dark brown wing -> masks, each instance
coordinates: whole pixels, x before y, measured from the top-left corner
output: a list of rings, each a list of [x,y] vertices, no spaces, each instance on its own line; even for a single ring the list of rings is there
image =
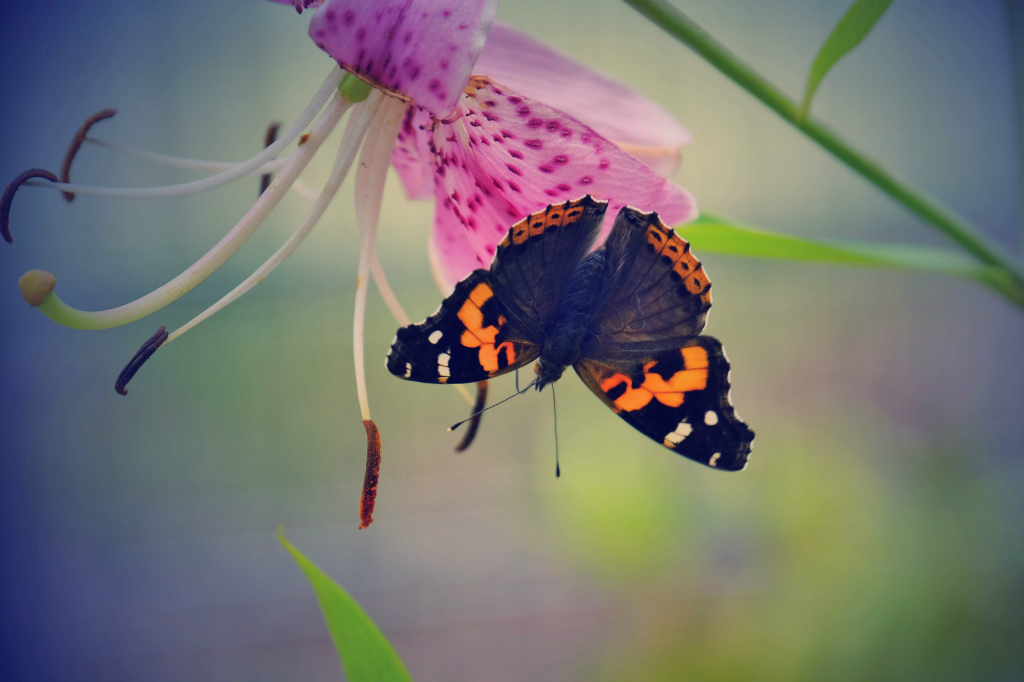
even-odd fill
[[[703,331],[711,304],[710,282],[701,264],[691,252],[689,244],[661,221],[656,213],[645,213],[626,207],[620,211],[604,247],[609,271],[608,296],[592,329],[599,343],[587,354],[597,358],[617,355],[624,345],[633,353],[641,350],[649,352],[682,347],[685,340]]]
[[[499,245],[490,268],[491,280],[499,297],[508,308],[511,316],[522,329],[532,336],[541,337],[545,326],[559,310],[565,295],[567,284],[596,239],[608,202],[598,201],[587,195],[580,199],[551,205],[515,224]]]
[[[473,272],[457,285],[451,295],[444,300],[436,313],[421,323],[399,329],[387,357],[387,367],[392,374],[405,379],[427,383],[467,383],[480,381],[508,372],[531,362],[539,356],[539,340],[533,341],[519,331],[509,317],[508,310],[494,293],[488,271],[480,269]]]
[[[745,468],[754,434],[736,415],[730,399],[729,364],[721,345],[715,338],[701,336],[689,339],[679,347],[629,359],[599,361],[587,357],[573,365],[579,376],[596,395],[629,424],[655,441],[689,458],[715,468],[732,471]]]

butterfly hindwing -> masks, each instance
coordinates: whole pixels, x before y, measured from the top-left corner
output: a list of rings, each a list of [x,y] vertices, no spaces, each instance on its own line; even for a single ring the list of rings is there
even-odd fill
[[[579,376],[596,395],[629,424],[655,441],[689,458],[718,469],[734,471],[742,469],[746,464],[754,434],[736,415],[730,400],[729,364],[720,343],[714,337],[693,337],[679,348],[606,362],[585,358],[573,365]]]
[[[392,374],[409,380],[430,383],[469,383],[491,378],[529,363],[539,355],[539,347],[525,338],[510,321],[507,309],[494,293],[488,270],[475,271],[457,285],[451,295],[444,300],[436,313],[421,323],[399,329],[387,357],[387,367]]]
[[[601,343],[596,353],[614,352],[615,348],[607,348],[620,344],[628,345],[634,350],[641,348],[653,351],[679,346],[686,338],[699,334],[704,327],[711,304],[710,282],[703,267],[691,251],[688,243],[661,221],[656,213],[645,213],[626,207],[618,215],[604,247],[611,278],[608,297],[594,330]]]
[[[551,205],[513,225],[498,247],[490,270],[493,284],[520,327],[535,335],[541,335],[545,326],[558,312],[569,282],[599,233],[608,202],[596,201],[588,195],[580,199]]]

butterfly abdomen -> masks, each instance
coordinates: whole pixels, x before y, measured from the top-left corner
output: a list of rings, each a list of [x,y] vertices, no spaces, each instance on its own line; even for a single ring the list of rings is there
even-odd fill
[[[576,362],[582,355],[582,349],[597,302],[601,298],[606,278],[606,267],[605,251],[599,250],[587,256],[573,275],[567,287],[564,301],[546,327],[540,358],[540,378],[538,382],[538,389],[558,379],[566,367]]]

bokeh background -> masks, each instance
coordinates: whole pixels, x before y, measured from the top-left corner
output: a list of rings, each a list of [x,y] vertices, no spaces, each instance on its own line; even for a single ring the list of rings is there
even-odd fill
[[[94,310],[130,301],[176,275],[221,237],[256,198],[256,178],[218,190],[174,200],[125,201],[23,190],[13,208],[14,245],[0,245],[0,668],[5,678],[139,680],[339,680],[342,674],[308,583],[273,536],[277,527],[357,598],[392,640],[416,680],[1020,679],[1024,674],[1024,314],[975,284],[932,276],[701,255],[716,287],[709,331],[724,341],[733,362],[733,400],[757,434],[751,465],[739,475],[707,470],[658,447],[612,416],[571,373],[558,386],[562,478],[555,480],[551,401],[533,392],[487,414],[475,446],[458,456],[444,427],[466,415],[467,405],[452,389],[403,383],[386,373],[382,360],[397,325],[372,291],[367,336],[370,399],[385,447],[376,522],[368,531],[355,528],[365,446],[353,381],[350,331],[357,248],[349,185],[301,251],[248,296],[154,356],[122,399],[111,389],[118,370],[159,324],[174,328],[220,297],[267,257],[300,221],[308,204],[290,195],[251,241],[215,275],[173,306],[126,328],[91,333],[61,329],[24,305],[14,283],[25,269],[56,272],[64,300]],[[4,3],[0,16],[0,176],[6,181],[28,166],[56,167],[82,118],[108,105],[121,112],[95,129],[98,137],[183,156],[240,161],[259,150],[266,123],[297,115],[331,65],[304,35],[309,18],[268,2],[85,3]],[[820,89],[814,111],[860,148],[936,195],[1008,248],[1021,254],[1021,175],[1009,5],[992,0],[899,0],[859,50],[840,63]],[[695,135],[677,177],[712,212],[798,236],[947,244],[623,3],[612,0],[502,0],[499,17],[636,88],[675,113]],[[812,56],[847,6],[846,0],[677,0],[681,8],[793,96],[799,96]],[[439,303],[424,255],[432,205],[408,202],[392,181],[381,220],[381,257],[406,308],[419,320]],[[76,180],[108,185],[156,185],[195,177],[88,147],[76,163]],[[313,187],[329,168],[326,152],[303,177]],[[491,383],[493,397],[513,391],[508,378]]]

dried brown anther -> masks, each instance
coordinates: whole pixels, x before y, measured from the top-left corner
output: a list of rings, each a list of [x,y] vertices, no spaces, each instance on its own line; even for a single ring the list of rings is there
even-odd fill
[[[42,178],[54,182],[59,182],[57,176],[50,172],[42,169],[29,169],[16,177],[6,188],[0,201],[0,234],[6,242],[12,243],[13,239],[9,228],[11,208],[15,194],[22,184],[28,180],[35,178]]]
[[[477,395],[475,403],[473,407],[468,429],[461,441],[455,447],[455,452],[461,452],[467,449],[472,443],[478,430],[482,417],[482,413],[485,407],[488,390],[488,381],[484,380],[477,383]]]
[[[72,163],[83,143],[91,127],[98,122],[112,117],[117,113],[117,109],[109,108],[100,111],[89,117],[77,131],[65,155],[61,169],[61,182],[66,183],[70,183],[70,171]],[[75,197],[75,193],[64,191],[62,193],[67,202],[71,202]]]
[[[378,485],[381,460],[381,442],[379,430],[373,420],[367,419],[362,422],[366,432],[367,440],[367,459],[359,511],[360,521],[360,529],[367,528],[373,521],[372,515],[374,508]]]
[[[154,335],[147,340],[135,354],[119,375],[115,385],[116,392],[122,396],[127,395],[126,385],[134,376],[138,370],[168,338],[168,333],[163,325],[161,326]]]
[[[280,122],[272,122],[269,126],[265,134],[264,142],[265,148],[270,146],[276,141],[278,132],[281,126]],[[260,195],[262,195],[269,187],[272,177],[272,173],[265,173],[261,175],[260,190]]]

